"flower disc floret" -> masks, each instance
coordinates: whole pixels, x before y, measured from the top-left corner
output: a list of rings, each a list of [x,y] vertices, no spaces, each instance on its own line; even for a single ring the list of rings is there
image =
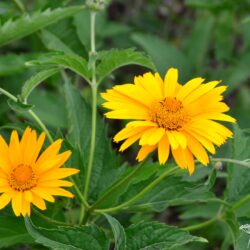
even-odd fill
[[[71,154],[71,151],[59,152],[62,142],[61,138],[53,143],[40,154],[45,138],[45,133],[42,133],[37,139],[37,135],[35,131],[27,127],[20,141],[16,130],[12,131],[9,146],[0,135],[0,210],[6,206],[11,202],[13,210],[16,216],[24,215],[23,216],[30,215],[32,204],[42,210],[46,209],[45,200],[51,202],[55,202],[54,196],[63,196],[71,198],[74,197],[72,193],[64,189],[64,187],[69,187],[74,184],[63,179],[79,172],[79,170],[72,168],[62,168],[63,164],[67,161]]]

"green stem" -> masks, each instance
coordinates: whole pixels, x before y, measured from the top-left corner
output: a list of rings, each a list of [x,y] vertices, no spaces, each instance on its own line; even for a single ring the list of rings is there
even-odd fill
[[[0,93],[6,96],[10,99],[16,102],[19,100],[13,95],[7,91],[1,88],[0,89]]]
[[[84,192],[84,196],[87,201],[88,198],[88,194],[91,176],[93,164],[94,156],[95,145],[96,129],[96,124],[97,104],[97,92],[96,73],[96,69],[95,60],[93,60],[92,65],[92,79],[91,83],[92,97],[92,124],[91,135],[90,150],[86,176],[85,183]],[[91,49],[90,56],[94,56],[96,52],[95,49],[95,17],[96,13],[95,12],[91,12],[91,30],[90,34],[91,38]]]
[[[51,135],[48,130],[44,124],[36,114],[31,110],[29,110],[28,113],[30,114],[40,127],[46,134],[50,142],[53,143],[53,139]]]
[[[131,204],[138,200],[139,199],[145,194],[153,188],[160,182],[165,178],[174,172],[178,169],[179,169],[179,167],[175,167],[171,169],[166,171],[165,173],[161,175],[153,181],[146,187],[140,192],[129,200],[115,207],[113,207],[105,209],[99,209],[95,210],[97,213],[114,212],[118,210],[120,210],[127,207]]]
[[[44,220],[51,224],[56,224],[62,226],[72,226],[72,225],[65,222],[60,221],[52,219],[44,215],[34,208],[31,209],[34,211],[35,215],[36,214]]]
[[[75,183],[74,184],[73,188],[74,188],[78,196],[78,197],[86,209],[89,209],[90,207],[88,203],[87,203],[80,190],[76,184],[73,178],[74,177],[70,177],[71,182]]]
[[[49,132],[46,127],[37,115],[31,110],[28,111],[28,112],[38,124],[41,128],[46,134],[48,138],[51,141],[49,142],[53,142],[53,140]],[[18,102],[18,99],[13,95],[7,91],[1,88],[0,89],[0,93],[4,94],[6,96],[12,100],[16,102]]]
[[[250,168],[250,163],[248,162],[246,162],[238,160],[226,158],[211,158],[210,160],[213,162],[219,162],[219,161],[223,162],[232,163],[243,166]]]
[[[24,6],[20,0],[13,0],[13,1],[21,12],[24,13],[25,13],[25,9]]]
[[[122,179],[118,182],[111,188],[92,205],[89,210],[90,212],[94,210],[96,208],[111,195],[121,186],[125,183],[126,183],[138,173],[141,169],[144,163],[144,162],[139,165],[140,166],[135,167],[135,169],[129,174],[124,178]]]
[[[212,218],[212,219],[205,221],[205,222],[190,226],[183,228],[184,230],[191,231],[195,231],[208,226],[216,222],[217,220],[217,218]]]
[[[239,201],[232,206],[232,209],[235,210],[242,206],[243,205],[250,200],[250,195],[247,195],[244,197]]]

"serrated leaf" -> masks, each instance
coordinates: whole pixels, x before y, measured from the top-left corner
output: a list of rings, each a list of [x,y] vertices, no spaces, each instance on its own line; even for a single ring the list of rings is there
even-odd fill
[[[120,224],[118,220],[117,220],[113,217],[107,214],[104,214],[104,215],[108,221],[112,229],[114,235],[115,243],[115,250],[126,250],[126,235],[124,229],[121,224]]]
[[[98,59],[101,60],[97,67],[98,82],[100,82],[106,77],[112,73],[115,70],[120,67],[128,65],[138,65],[143,66],[152,70],[155,71],[156,69],[153,63],[150,58],[145,55],[144,53],[136,51],[135,50],[130,48],[130,49],[119,50],[117,49],[113,49],[109,51],[103,51],[98,54]]]
[[[28,111],[34,107],[35,106],[31,105],[25,104],[19,101],[16,102],[10,99],[7,101],[10,108],[16,112],[23,113],[27,112]]]
[[[120,162],[119,158],[112,149],[110,141],[106,135],[106,128],[103,119],[98,114],[97,119],[96,142],[94,161],[93,164],[93,168],[90,185],[90,196],[93,202],[102,192],[113,184],[118,177],[124,172],[124,167],[120,167]],[[89,150],[91,130],[91,108],[82,97],[78,90],[69,83],[69,81],[65,81],[64,88],[68,117],[68,131],[67,138],[70,143],[74,146],[80,156],[84,166],[87,166],[89,154]],[[85,169],[81,169],[80,176],[82,181],[86,177],[84,174]]]
[[[153,249],[155,250],[172,249],[176,247],[182,246],[190,242],[202,242],[206,243],[208,241],[203,238],[190,235],[187,231],[183,230],[157,222],[142,222],[136,225],[132,225],[126,230],[127,242],[127,250],[148,250]]]
[[[30,94],[35,87],[36,87],[45,80],[58,72],[60,70],[57,68],[52,68],[50,69],[46,69],[37,73],[38,74],[34,75],[29,79],[25,82],[22,88],[21,94],[21,98],[24,100],[27,99]]]
[[[108,250],[109,246],[109,243],[104,232],[96,226],[92,225],[91,226],[69,227],[59,227],[56,229],[48,229],[35,227],[29,217],[25,217],[25,223],[28,233],[34,238],[36,242],[41,244],[47,247],[57,250],[87,250],[91,249],[100,250]]]
[[[31,34],[42,28],[43,28],[57,22],[62,19],[66,18],[82,10],[86,7],[82,6],[74,6],[72,7],[60,8],[53,10],[48,9],[42,12],[37,12],[30,15],[25,15],[20,17],[13,21],[11,19],[4,23],[0,28],[0,47],[13,41],[21,38]]]
[[[40,58],[37,60],[31,61],[26,64],[30,65],[50,66],[48,65],[58,66],[63,68],[72,70],[72,71],[81,76],[87,81],[89,81],[90,75],[90,71],[88,70],[88,66],[87,62],[84,58],[77,55],[58,53],[49,53],[44,55]]]
[[[172,175],[168,177],[163,180],[156,186],[129,207],[132,211],[136,210],[143,211],[154,211],[159,212],[165,210],[168,206],[173,205],[178,205],[189,204],[195,202],[206,202],[210,200],[216,200],[214,194],[208,190],[206,186],[200,184],[195,182],[193,183],[184,181],[181,177]],[[158,174],[148,179],[130,186],[124,194],[120,198],[119,204],[128,200],[137,194],[151,182],[155,179],[157,175],[162,174],[158,172]]]
[[[241,199],[242,198],[250,193],[250,187],[249,182],[250,176],[250,172],[249,168],[233,164],[229,164],[228,167],[228,173],[229,175],[227,184],[227,188],[226,192],[227,198],[230,202],[234,202]],[[240,129],[238,125],[234,125],[234,138],[231,143],[232,143],[232,149],[231,158],[233,159],[242,160],[249,159],[250,157],[250,153],[249,149],[250,145],[250,137]]]
[[[178,48],[173,45],[169,42],[159,38],[155,36],[137,33],[136,33],[131,36],[133,41],[144,49],[149,55],[152,59],[161,75],[164,76],[167,70],[172,67],[176,67],[181,72],[180,76],[181,80],[187,80],[191,77],[192,69],[193,65],[190,64],[190,61],[186,55]]]

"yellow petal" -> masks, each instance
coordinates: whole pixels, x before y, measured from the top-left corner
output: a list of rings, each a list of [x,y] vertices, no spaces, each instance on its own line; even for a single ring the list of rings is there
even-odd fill
[[[17,192],[17,190],[13,196],[12,201],[12,208],[16,216],[20,216],[22,208],[22,192]]]
[[[170,147],[169,145],[168,138],[165,133],[164,135],[161,139],[158,145],[158,155],[159,163],[161,164],[165,164],[169,156]]]
[[[10,193],[5,193],[0,196],[0,209],[2,209],[6,206],[8,205],[12,198],[12,192]]]
[[[164,79],[164,93],[165,97],[174,97],[176,89],[178,82],[178,70],[174,68],[170,68],[167,72]]]
[[[192,79],[189,81],[184,85],[182,87],[178,93],[176,97],[177,99],[181,101],[196,89],[204,80],[204,79],[199,77],[197,78]]]
[[[142,146],[137,155],[137,160],[140,161],[144,160],[148,155],[156,149],[156,145],[152,146],[147,145],[143,146]]]
[[[37,207],[42,210],[45,210],[46,209],[46,205],[44,201],[41,197],[34,194],[32,194],[32,203]]]
[[[148,140],[148,145],[154,145],[158,143],[161,139],[162,137],[165,133],[165,129],[161,128],[159,128],[153,132]]]

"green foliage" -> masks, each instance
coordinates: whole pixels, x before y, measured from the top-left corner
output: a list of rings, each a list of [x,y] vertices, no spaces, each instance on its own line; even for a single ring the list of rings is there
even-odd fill
[[[137,44],[140,46],[150,55],[158,70],[162,75],[165,75],[167,69],[171,67],[175,67],[178,68],[182,75],[184,79],[188,79],[189,76],[192,69],[192,65],[190,65],[190,63],[188,59],[179,49],[175,47],[171,44],[157,37],[151,35],[139,34],[133,34],[132,36],[132,40]]]
[[[52,69],[47,69],[39,72],[35,75],[33,76],[25,82],[22,88],[21,97],[23,100],[27,99],[30,94],[34,88],[36,88],[38,85],[51,76],[57,73],[58,72],[58,68],[50,68]]]
[[[27,63],[30,67],[32,65],[46,66],[50,65],[55,67],[56,66],[63,67],[61,68],[69,69],[73,71],[77,74],[81,76],[87,81],[89,81],[90,75],[90,73],[88,69],[87,62],[85,59],[79,56],[72,54],[67,54],[61,53],[57,52],[59,53],[49,53],[44,55],[38,60],[31,61]]]
[[[101,250],[108,249],[108,241],[104,232],[100,229],[94,225],[90,226],[72,227],[62,227],[55,229],[50,229],[38,228],[34,226],[31,220],[27,217],[25,217],[25,223],[28,233],[34,238],[36,242],[41,244],[47,247],[57,250],[87,250],[92,249]]]
[[[206,239],[199,237],[189,235],[188,232],[156,222],[142,222],[136,225],[132,225],[126,230],[127,240],[127,249],[130,250],[154,249],[173,249],[181,246],[193,241],[203,242],[206,243]]]
[[[25,70],[26,69],[25,64],[26,61],[31,60],[37,57],[37,55],[35,54],[25,54],[21,55],[11,54],[7,54],[5,55],[1,55],[0,60],[0,76],[6,76],[16,74],[21,72]]]
[[[228,168],[229,177],[228,178],[227,194],[228,200],[233,202],[238,200],[246,195],[248,195],[250,191],[249,183],[248,181],[250,177],[250,172],[248,168],[242,168],[242,167],[231,164]],[[239,125],[235,125],[234,128],[234,139],[232,142],[232,159],[246,160],[250,158],[250,153],[248,149],[248,148],[250,144],[250,138],[237,126]]]
[[[99,77],[98,82],[100,82],[106,77],[112,73],[116,69],[126,65],[140,65],[155,71],[156,69],[154,65],[150,59],[145,55],[143,53],[135,51],[134,49],[130,49],[122,50],[113,49],[109,51],[107,51],[99,52],[98,59],[101,60],[97,68],[97,74]]]
[[[82,0],[71,1],[67,0],[43,0],[31,1],[20,0],[16,1],[0,1],[0,82],[2,93],[9,97],[13,95],[17,102],[0,95],[0,121],[1,135],[5,138],[9,138],[10,128],[22,132],[27,125],[41,130],[30,111],[34,112],[55,139],[60,137],[64,139],[63,149],[72,151],[72,155],[65,165],[80,169],[80,173],[72,178],[75,184],[71,191],[76,195],[74,199],[58,199],[44,211],[40,215],[32,212],[32,219],[25,218],[26,230],[23,220],[1,210],[0,219],[0,248],[13,250],[22,249],[113,249],[120,250],[159,249],[198,250],[203,249],[240,250],[247,249],[249,242],[249,233],[241,230],[241,225],[248,225],[250,218],[249,154],[250,140],[249,133],[250,95],[248,83],[249,77],[250,52],[249,5],[247,0],[200,1],[196,0],[177,1],[170,4],[165,1],[149,1],[145,4],[139,1],[105,1],[106,9],[96,13],[96,52],[91,51],[90,9],[86,11]],[[221,79],[228,88],[226,100],[239,124],[233,127],[234,136],[226,145],[222,146],[215,157],[219,157],[222,163],[214,162],[215,158],[207,168],[197,164],[195,173],[191,176],[180,170],[162,180],[156,186],[128,205],[125,204],[146,189],[151,183],[173,167],[171,156],[164,167],[155,162],[155,155],[142,166],[134,162],[138,146],[133,146],[122,154],[117,153],[117,145],[112,143],[111,137],[125,125],[123,121],[109,121],[108,126],[102,115],[101,98],[97,98],[98,110],[93,165],[87,198],[82,196],[86,182],[86,172],[90,156],[92,125],[91,89],[95,87],[94,74],[100,92],[109,87],[121,82],[132,82],[134,75],[142,74],[146,71],[160,72],[163,77],[169,67],[178,67],[181,83],[197,76],[205,77],[207,81]],[[4,188],[0,178],[0,197]],[[70,225],[66,227],[56,227],[61,223]],[[83,205],[83,198],[88,204]]]
[[[126,235],[124,229],[121,225],[118,220],[117,220],[113,217],[107,214],[104,214],[104,215],[108,221],[112,229],[114,235],[115,241],[115,250],[126,250]]]
[[[83,158],[83,163],[86,168],[88,160],[90,140],[91,122],[91,110],[89,106],[80,94],[69,82],[70,81],[65,81],[64,88],[65,98],[67,107],[68,121],[68,132],[67,139],[80,154]],[[90,188],[90,195],[94,201],[95,199],[121,175],[124,171],[124,167],[119,167],[119,158],[111,148],[110,141],[106,136],[106,129],[102,118],[98,116],[97,123],[97,127],[96,144],[94,161],[93,168],[92,178]],[[81,175],[84,175],[85,168],[81,170]]]
[[[30,243],[34,242],[26,230],[24,226],[23,221],[21,218],[17,219],[16,217],[8,215],[7,213],[2,213],[1,211],[0,219],[1,223],[0,224],[0,248],[7,248],[16,244],[20,244]]]
[[[62,19],[70,16],[84,9],[84,6],[73,6],[75,7],[60,8],[53,10],[48,9],[42,12],[38,12],[31,15],[25,15],[13,21],[11,19],[5,22],[0,28],[0,46],[5,45],[15,40],[22,38],[35,32],[45,27],[57,22]]]

